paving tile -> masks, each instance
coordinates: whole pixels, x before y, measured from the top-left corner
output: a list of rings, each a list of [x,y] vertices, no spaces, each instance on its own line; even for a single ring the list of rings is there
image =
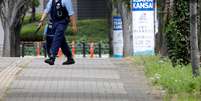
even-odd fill
[[[44,63],[43,64],[43,59],[34,59],[27,67],[23,69],[13,82],[7,92],[7,96],[3,99],[6,101],[155,101],[153,96],[146,95],[147,90],[149,90],[149,86],[146,84],[146,80],[143,73],[139,73],[142,71],[134,71],[134,73],[130,71],[129,66],[124,59],[89,59],[85,58],[85,59],[80,58],[76,60],[76,64],[68,66],[60,65],[61,61],[56,61],[55,66],[50,66]]]

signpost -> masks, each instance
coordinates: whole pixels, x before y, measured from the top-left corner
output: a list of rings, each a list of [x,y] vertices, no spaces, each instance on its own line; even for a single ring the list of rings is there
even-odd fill
[[[133,49],[134,55],[154,55],[154,46],[155,48],[154,42],[154,38],[155,34],[154,29],[155,31],[154,27],[155,13],[154,14],[155,6],[154,0],[133,0],[131,1],[132,7],[133,25]]]
[[[122,20],[120,16],[114,16],[113,19],[113,24],[114,22],[113,26],[114,24],[113,29],[113,51],[114,57],[119,58],[123,57],[123,35],[122,24]]]

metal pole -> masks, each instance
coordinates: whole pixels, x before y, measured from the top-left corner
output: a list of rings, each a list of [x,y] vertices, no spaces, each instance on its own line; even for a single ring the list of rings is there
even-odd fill
[[[102,49],[101,44],[100,42],[98,46],[99,48],[99,58],[103,57],[102,56],[101,52],[102,54]]]
[[[47,43],[43,42],[43,49],[45,59],[47,56],[47,50],[46,52],[47,48],[46,50],[46,44]]]
[[[20,45],[20,57],[22,57],[22,42]]]
[[[86,55],[86,51],[85,42],[83,42],[83,56],[85,59]]]
[[[22,42],[22,57],[24,57],[25,56],[24,51],[24,42]]]

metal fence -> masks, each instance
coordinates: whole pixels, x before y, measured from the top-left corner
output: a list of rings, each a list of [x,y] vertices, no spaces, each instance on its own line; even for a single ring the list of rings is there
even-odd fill
[[[73,44],[75,43],[70,43],[69,46],[74,56],[75,55],[79,55],[83,57],[87,57],[88,56],[92,57],[92,54],[95,58],[95,56],[101,58],[102,56],[103,55],[108,54],[109,56],[109,44],[107,43],[89,43],[81,42],[83,43],[79,43]],[[27,56],[38,56],[38,55],[46,57],[47,55],[46,49],[45,46],[45,42],[21,42],[20,47],[21,51],[21,55],[22,57]]]

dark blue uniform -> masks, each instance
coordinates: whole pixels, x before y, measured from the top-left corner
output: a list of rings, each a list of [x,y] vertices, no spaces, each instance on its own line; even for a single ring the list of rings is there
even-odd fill
[[[51,57],[50,55],[50,60],[45,61],[45,62],[50,64],[53,65],[59,49],[61,46],[62,51],[67,57],[68,63],[70,60],[70,64],[74,63],[74,61],[72,57],[72,54],[68,45],[65,38],[64,33],[68,25],[70,19],[69,18],[68,12],[66,8],[62,6],[62,4],[61,0],[55,1],[57,0],[52,0],[52,3],[50,13],[52,20],[52,29],[48,31],[51,31],[47,33],[53,35],[53,37],[49,36],[47,36],[47,45],[48,47],[51,46],[50,51]]]
[[[53,38],[55,33],[52,33],[52,21],[50,17],[49,16],[49,20],[47,26],[45,28],[45,32],[44,30],[46,42],[45,47],[46,51],[48,55],[49,58],[51,56],[50,51],[51,46],[52,44]]]

